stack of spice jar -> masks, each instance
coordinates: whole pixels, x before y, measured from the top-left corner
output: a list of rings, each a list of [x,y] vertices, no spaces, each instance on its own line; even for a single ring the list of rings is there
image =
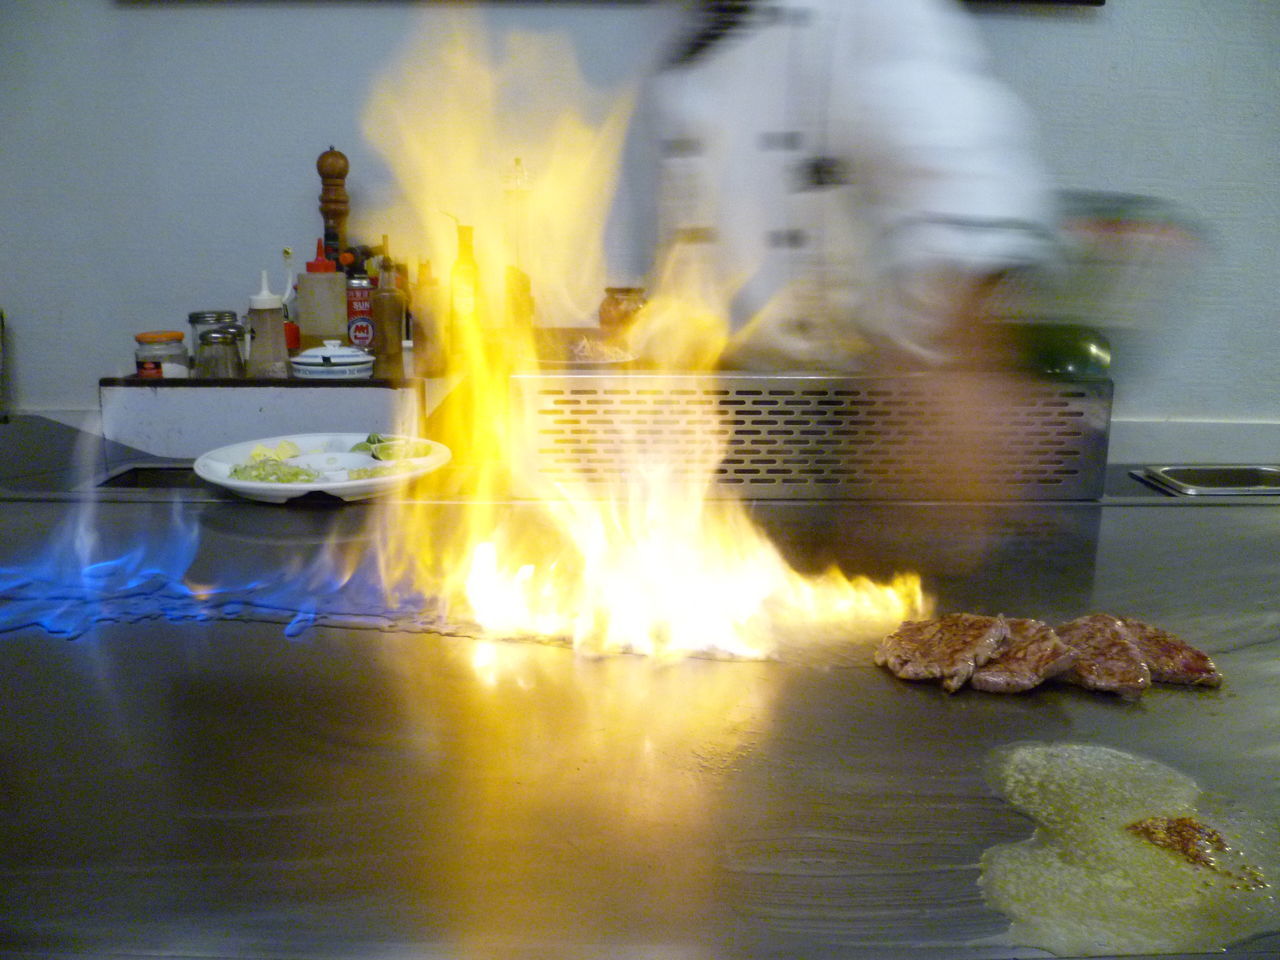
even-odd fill
[[[186,336],[178,330],[145,331],[135,335],[135,354],[136,376],[142,379],[166,379],[196,377],[232,378],[244,376],[244,364],[248,348],[246,330],[235,311],[221,310],[192,311],[188,316],[190,328],[190,351],[186,344]]]

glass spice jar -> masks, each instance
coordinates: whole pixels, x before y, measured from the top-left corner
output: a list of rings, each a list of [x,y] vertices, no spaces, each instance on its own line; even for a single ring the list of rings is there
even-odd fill
[[[184,344],[184,335],[181,331],[164,330],[138,333],[134,338],[136,342],[135,355],[137,377],[146,379],[184,378],[189,376],[189,357]]]
[[[190,312],[187,317],[191,328],[190,351],[193,356],[198,353],[200,334],[209,329],[215,329],[229,323],[239,322],[238,314],[234,311],[226,310],[201,310]]]
[[[598,315],[600,327],[607,335],[618,333],[626,329],[646,302],[643,288],[633,287],[606,287],[604,298],[599,306]]]
[[[240,378],[245,375],[245,365],[240,353],[235,332],[225,327],[202,331],[200,335],[200,343],[195,357],[194,370],[194,377],[219,379]]]

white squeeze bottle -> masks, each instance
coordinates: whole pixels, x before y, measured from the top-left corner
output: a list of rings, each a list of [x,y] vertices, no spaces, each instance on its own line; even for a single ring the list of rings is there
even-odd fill
[[[250,307],[247,318],[251,331],[252,340],[246,373],[247,377],[287,378],[289,374],[289,359],[285,340],[283,297],[269,290],[268,271],[263,270],[261,276],[261,290],[250,298]]]

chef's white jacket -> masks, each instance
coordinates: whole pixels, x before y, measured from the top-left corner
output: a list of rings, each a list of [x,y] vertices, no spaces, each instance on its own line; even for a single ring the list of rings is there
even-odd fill
[[[1050,253],[1049,206],[1030,143],[1028,118],[1019,102],[987,72],[974,27],[953,0],[760,0],[746,20],[695,61],[665,69],[654,83],[662,153],[660,231],[664,253],[709,277],[734,334],[727,356],[731,365],[759,369],[858,369],[875,347],[926,364],[947,360],[933,341],[944,313],[931,284],[948,269],[985,274],[1042,262]]]

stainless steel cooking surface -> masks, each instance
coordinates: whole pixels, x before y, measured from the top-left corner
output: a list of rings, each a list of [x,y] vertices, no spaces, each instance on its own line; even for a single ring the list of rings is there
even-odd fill
[[[973,960],[1044,955],[997,944],[1006,919],[984,907],[976,887],[978,857],[987,846],[1028,836],[1031,827],[984,784],[981,767],[993,748],[1023,739],[1089,741],[1156,758],[1274,819],[1280,809],[1280,601],[1280,511],[1253,505],[1181,507],[1156,497],[1152,505],[759,503],[755,514],[796,565],[817,570],[832,561],[855,573],[918,569],[944,609],[1064,618],[1100,609],[1142,616],[1209,649],[1227,678],[1222,690],[1157,689],[1135,704],[1063,686],[1011,697],[903,683],[872,665],[863,645],[791,650],[777,662],[689,661],[659,665],[637,657],[584,658],[557,646],[446,637],[360,616],[361,596],[334,600],[309,621],[296,610],[324,591],[303,575],[329,536],[360,545],[367,506],[280,508],[237,502],[0,503],[0,560],[7,596],[22,591],[16,573],[76,580],[27,608],[0,607],[0,809],[0,955],[16,957],[501,958],[809,958]],[[72,529],[92,530],[100,553],[129,558],[140,574],[132,595],[110,601],[91,592],[111,571],[74,569],[57,547]],[[207,586],[235,576],[250,600],[195,620],[173,578]],[[1233,947],[1230,957],[1275,958],[1280,936]],[[56,633],[107,615],[73,641]]]
[[[8,407],[8,377],[5,356],[7,336],[5,332],[5,323],[4,312],[0,309],[0,423],[7,423],[9,418]]]

